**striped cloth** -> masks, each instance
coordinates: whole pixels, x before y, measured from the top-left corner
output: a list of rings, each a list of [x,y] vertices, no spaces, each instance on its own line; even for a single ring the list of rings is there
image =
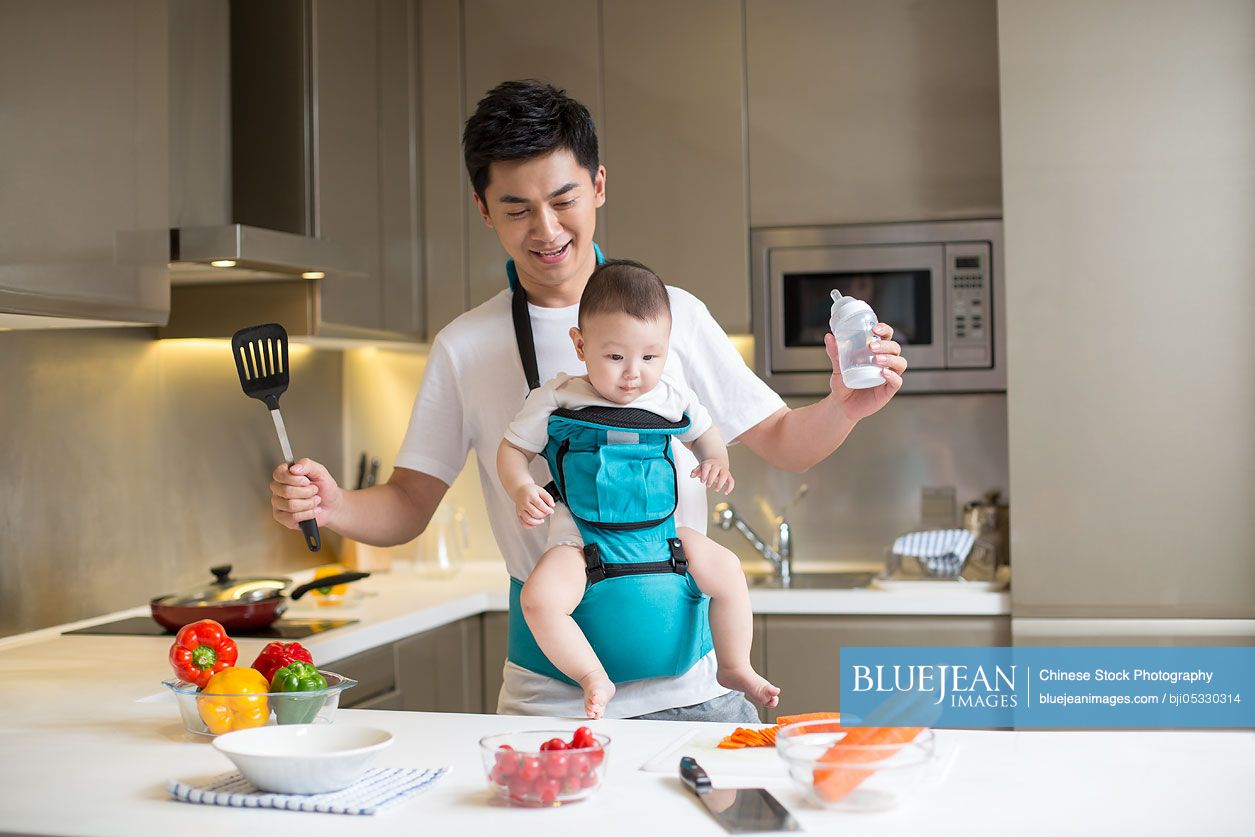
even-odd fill
[[[200,784],[192,785],[174,780],[167,782],[167,789],[172,798],[184,802],[243,808],[262,808],[308,812],[356,815],[372,815],[391,808],[413,797],[429,787],[448,772],[449,768],[430,769],[408,768],[370,768],[355,785],[340,791],[311,795],[279,794],[260,791],[237,772],[223,774]]]
[[[893,553],[915,558],[925,572],[937,577],[950,578],[959,574],[975,541],[975,534],[963,529],[949,529],[912,532],[897,538],[893,545]]]

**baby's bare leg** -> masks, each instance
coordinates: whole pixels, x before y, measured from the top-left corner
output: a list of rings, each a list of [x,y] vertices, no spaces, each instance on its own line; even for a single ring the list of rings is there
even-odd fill
[[[681,526],[678,531],[689,565],[689,570],[701,591],[710,596],[710,623],[718,664],[718,681],[721,685],[744,692],[751,701],[767,707],[777,705],[780,690],[754,671],[750,662],[753,628],[752,613],[746,581],[736,555],[693,529]]]
[[[564,674],[579,683],[584,692],[586,714],[590,718],[600,718],[615,689],[587,639],[570,615],[581,601],[585,587],[585,564],[581,551],[574,546],[558,545],[546,551],[523,586],[520,598],[524,617],[537,643],[548,659]]]

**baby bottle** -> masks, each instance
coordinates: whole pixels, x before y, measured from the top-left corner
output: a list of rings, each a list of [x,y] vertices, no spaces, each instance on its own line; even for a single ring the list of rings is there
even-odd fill
[[[850,297],[843,297],[839,290],[833,289],[830,294],[833,301],[830,316],[830,328],[837,342],[840,371],[845,385],[851,389],[861,389],[875,387],[885,382],[881,369],[876,363],[870,344],[878,338],[872,331],[878,320],[872,309],[866,302]]]

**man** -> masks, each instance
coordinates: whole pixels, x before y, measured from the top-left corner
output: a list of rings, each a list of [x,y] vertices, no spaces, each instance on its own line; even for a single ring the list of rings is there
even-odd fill
[[[405,440],[387,484],[351,492],[342,491],[321,464],[308,460],[276,468],[271,486],[274,518],[290,529],[309,518],[352,539],[377,545],[402,544],[421,534],[472,447],[477,451],[481,485],[495,537],[513,579],[524,580],[544,550],[544,530],[522,528],[493,468],[497,446],[528,392],[529,377],[543,382],[559,372],[584,374],[567,333],[576,323],[579,298],[601,255],[593,241],[597,210],[606,200],[606,171],[599,163],[595,129],[587,108],[549,85],[527,81],[500,84],[480,101],[463,134],[464,155],[479,213],[510,258],[502,281],[511,287],[456,320],[436,335]],[[859,420],[879,411],[900,388],[906,364],[887,324],[878,324],[879,344],[872,347],[885,371],[883,386],[851,391],[841,381],[833,336],[824,338],[833,367],[829,397],[803,408],[791,409],[746,367],[706,308],[690,294],[671,287],[673,345],[665,371],[695,389],[725,439],[742,442],[776,468],[802,472],[834,452]],[[608,716],[755,722],[758,714],[742,695],[717,685],[713,652],[680,675],[621,683]],[[498,711],[515,714],[582,716],[581,690],[507,662]],[[677,523],[705,532],[707,499],[699,481],[681,480]],[[533,334],[534,354],[517,339],[512,307],[517,295],[523,324]],[[675,446],[677,471],[687,474],[695,465],[684,446]],[[533,474],[542,486],[549,478],[539,457]]]

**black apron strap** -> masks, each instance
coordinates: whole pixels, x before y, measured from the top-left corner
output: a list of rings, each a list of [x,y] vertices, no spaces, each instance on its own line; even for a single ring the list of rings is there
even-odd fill
[[[513,288],[512,309],[513,325],[520,358],[530,392],[540,387],[538,367],[526,293],[519,283]]]

